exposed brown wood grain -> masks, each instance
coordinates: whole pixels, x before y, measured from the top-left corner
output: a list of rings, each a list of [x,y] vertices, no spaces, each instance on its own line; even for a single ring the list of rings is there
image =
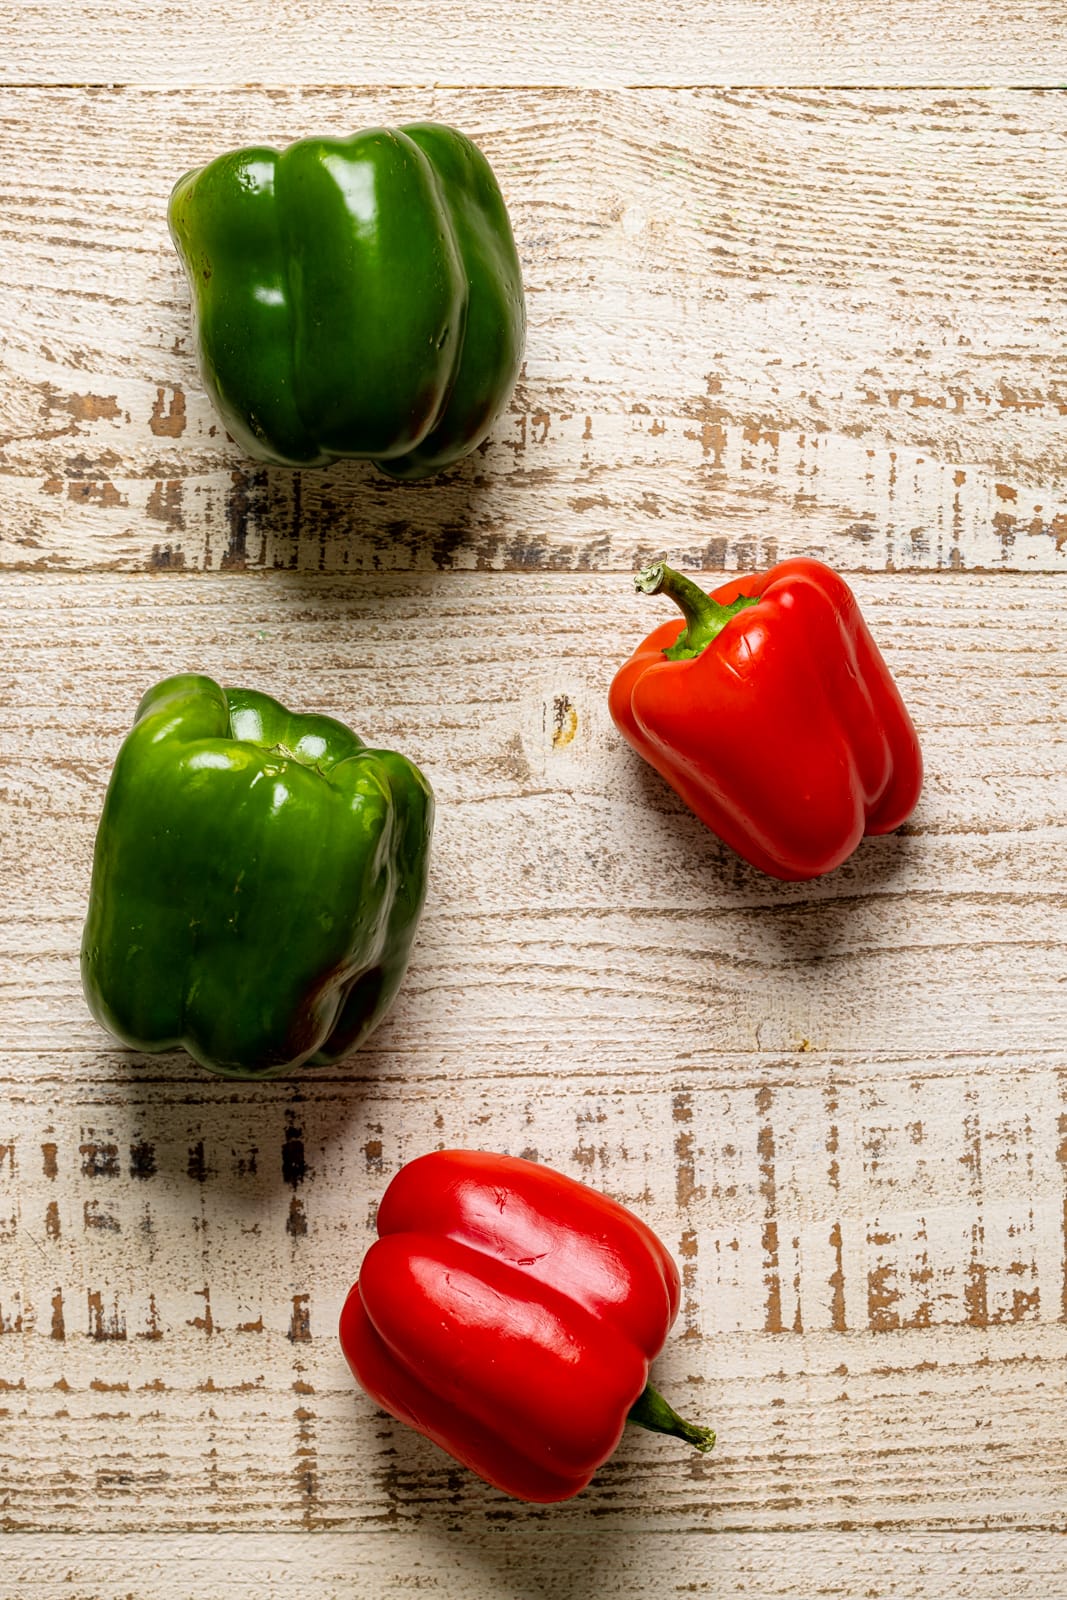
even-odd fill
[[[1059,198],[1067,185],[1067,94],[806,93],[236,89],[188,92],[43,90],[9,93],[0,129],[5,301],[9,324],[0,412],[0,563],[25,568],[297,568],[305,570],[620,569],[662,552],[691,567],[744,569],[802,550],[846,568],[1062,570],[1067,566],[1067,372],[1059,332],[1067,289],[1067,240]],[[398,486],[363,464],[300,474],[256,468],[229,446],[197,379],[185,285],[165,231],[165,198],[179,172],[230,145],[425,115],[461,122],[494,161],[512,212],[530,303],[528,354],[516,396],[483,451],[432,485]]]

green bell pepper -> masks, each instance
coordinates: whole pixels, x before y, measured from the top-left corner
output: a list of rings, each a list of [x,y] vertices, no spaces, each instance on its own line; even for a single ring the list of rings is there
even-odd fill
[[[253,457],[283,466],[322,464],[341,456],[368,458],[396,478],[415,479],[437,472],[469,453],[483,440],[511,393],[523,352],[525,312],[520,269],[506,209],[492,171],[477,147],[453,128],[425,122],[397,129],[373,128],[346,139],[308,138],[279,151],[257,146],[228,153],[178,180],[169,203],[169,225],[192,290],[202,376],[231,436]]]
[[[166,679],[146,694],[114,766],[97,835],[89,907],[82,945],[82,983],[94,1017],[129,1045],[150,1053],[182,1046],[204,1067],[230,1077],[269,1077],[308,1062],[331,1063],[355,1048],[383,1018],[404,975],[425,892],[433,807],[432,789],[416,767],[397,753],[368,749],[350,729],[329,717],[295,715],[263,693],[221,687],[208,677],[189,674]]]

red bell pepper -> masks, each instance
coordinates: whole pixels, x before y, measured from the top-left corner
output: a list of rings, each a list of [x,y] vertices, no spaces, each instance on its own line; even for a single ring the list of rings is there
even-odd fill
[[[832,871],[851,855],[864,835],[893,831],[912,813],[922,788],[922,762],[916,731],[846,582],[817,560],[786,560],[763,574],[730,580],[711,595],[663,563],[646,568],[635,580],[639,592],[667,594],[682,609],[684,620],[665,623],[648,636],[612,682],[608,700],[612,717],[627,740],[660,773],[701,820],[752,865],[779,879],[805,879]]]
[[[705,1452],[715,1443],[712,1431],[685,1423],[647,1383],[649,1364],[659,1351],[679,1309],[678,1271],[664,1246],[645,1224],[616,1202],[544,1166],[503,1155],[455,1150],[424,1155],[405,1166],[390,1183],[378,1209],[378,1232],[341,1314],[341,1346],[356,1379],[382,1408],[428,1437],[495,1487],[524,1500],[552,1503],[576,1495],[617,1447],[627,1418],[655,1431],[675,1434]]]

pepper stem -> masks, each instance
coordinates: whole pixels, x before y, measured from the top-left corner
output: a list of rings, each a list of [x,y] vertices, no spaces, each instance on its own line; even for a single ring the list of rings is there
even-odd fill
[[[649,1382],[629,1411],[627,1420],[652,1431],[666,1434],[681,1438],[703,1453],[709,1452],[715,1446],[716,1436],[712,1429],[692,1424],[681,1418]]]
[[[683,613],[686,625],[674,644],[662,652],[671,661],[689,660],[699,656],[738,612],[745,608],[758,603],[758,597],[742,596],[725,606],[715,601],[694,582],[663,562],[657,562],[641,570],[635,577],[635,588],[641,593],[653,595],[662,592],[673,600]]]

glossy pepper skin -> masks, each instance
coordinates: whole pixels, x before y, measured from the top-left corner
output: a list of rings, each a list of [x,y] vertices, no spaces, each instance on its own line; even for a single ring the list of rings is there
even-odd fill
[[[182,675],[165,680],[146,693],[114,767],[98,831],[82,955],[83,988],[95,1018],[134,1049],[152,1052],[184,1047],[203,1067],[230,1077],[270,1077],[309,1062],[329,1064],[356,1047],[382,1019],[401,983],[424,897],[433,810],[432,790],[418,769],[398,753],[368,749],[350,729],[329,717],[295,715],[263,693],[222,687],[206,676]]]
[[[438,472],[466,455],[482,441],[510,395],[521,359],[526,325],[521,273],[505,205],[487,160],[463,134],[440,124],[422,123],[399,128],[371,128],[347,138],[307,138],[283,150],[253,146],[227,153],[178,180],[168,205],[171,234],[191,286],[202,376],[231,436],[255,458],[279,465],[318,465],[339,457],[369,458],[396,478],[414,479]]]
[[[342,1311],[339,1333],[343,1351],[358,1382],[380,1406],[430,1439],[495,1487],[523,1500],[552,1503],[576,1495],[617,1447],[626,1420],[683,1438],[703,1451],[713,1447],[714,1433],[682,1421],[648,1384],[648,1366],[662,1346],[679,1307],[679,1273],[663,1245],[645,1224],[616,1202],[544,1166],[504,1155],[451,1149],[422,1156],[400,1169],[378,1207],[378,1234]]]
[[[816,560],[788,559],[763,574],[734,579],[710,595],[662,563],[646,569],[635,580],[642,593],[667,593],[682,608],[684,621],[668,621],[649,635],[615,677],[608,696],[612,718],[631,745],[663,776],[696,815],[734,850],[759,869],[782,880],[800,880],[831,872],[853,853],[863,836],[895,830],[914,810],[922,786],[922,761],[916,731],[849,587],[840,576]]]

